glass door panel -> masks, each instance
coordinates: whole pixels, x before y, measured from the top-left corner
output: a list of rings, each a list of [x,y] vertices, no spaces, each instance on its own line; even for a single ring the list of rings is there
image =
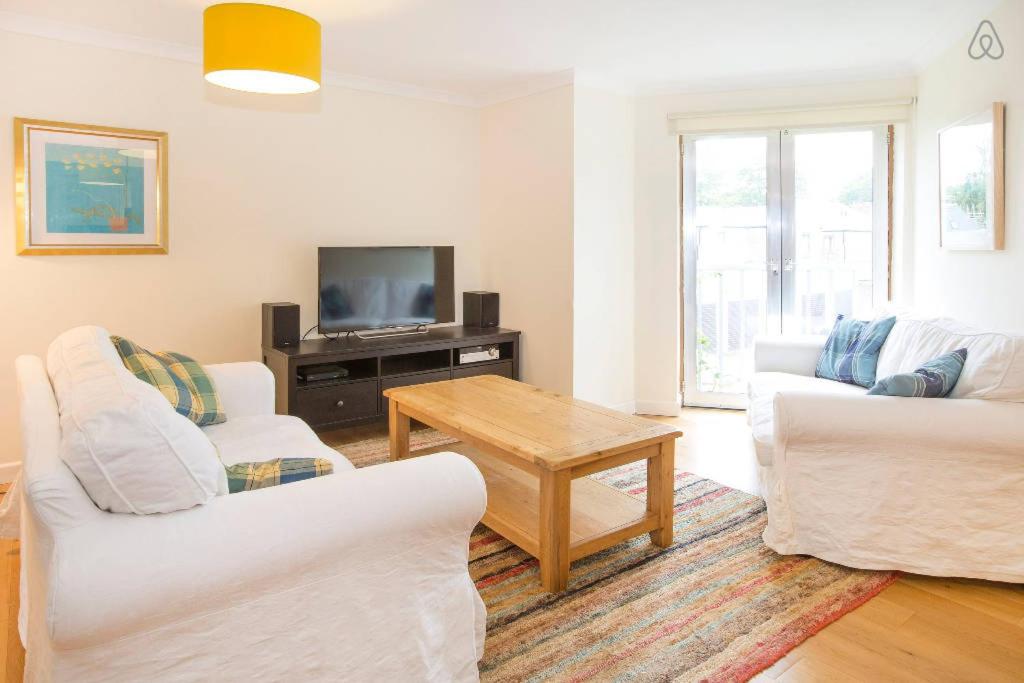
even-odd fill
[[[685,368],[689,368],[686,383],[687,403],[704,405],[729,405],[745,391],[755,335],[765,333],[769,317],[769,285],[766,272],[770,219],[768,188],[770,137],[765,135],[736,137],[704,137],[689,142],[694,165],[687,208],[691,229],[687,233],[688,253],[693,255],[684,271],[684,289],[692,293],[691,322],[687,327]]]
[[[876,219],[875,130],[862,130],[783,133],[784,190],[783,329],[784,334],[826,334],[831,329],[837,314],[870,317],[874,302],[873,241]],[[786,192],[787,176],[791,171],[792,192]]]

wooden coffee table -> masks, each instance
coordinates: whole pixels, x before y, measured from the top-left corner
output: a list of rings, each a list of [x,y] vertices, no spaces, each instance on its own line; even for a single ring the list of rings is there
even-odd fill
[[[468,444],[475,452],[468,454],[483,474],[489,498],[482,522],[539,560],[542,586],[551,593],[566,589],[570,562],[647,532],[655,546],[668,547],[673,540],[674,445],[681,432],[672,427],[584,402],[501,377],[487,375],[386,390],[384,394],[389,400],[390,454],[392,461],[409,456],[409,419],[415,419]],[[647,504],[586,475],[640,460],[647,460]]]

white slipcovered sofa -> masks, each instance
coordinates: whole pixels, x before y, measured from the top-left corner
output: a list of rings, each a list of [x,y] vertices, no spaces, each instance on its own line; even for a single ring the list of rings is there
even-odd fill
[[[485,609],[467,570],[469,534],[484,512],[486,491],[479,470],[461,454],[443,453],[356,470],[297,418],[274,415],[274,378],[262,364],[249,362],[206,366],[219,392],[228,421],[202,429],[225,464],[285,457],[324,457],[334,461],[333,475],[265,489],[211,497],[207,503],[175,512],[155,514],[110,513],[99,509],[61,457],[62,424],[54,389],[66,385],[49,377],[40,358],[24,355],[16,360],[23,446],[22,575],[20,627],[26,650],[27,681],[109,681],[478,680],[477,663],[483,652]]]
[[[937,399],[867,396],[865,388],[813,377],[825,338],[759,339],[755,345],[755,373],[750,381],[748,410],[769,518],[763,540],[775,551],[785,554],[807,554],[848,566],[869,569],[895,569],[924,574],[1024,582],[1024,337],[999,332],[972,330],[950,319],[899,318],[881,350],[876,377],[912,371],[928,360],[958,348],[968,348],[967,362],[950,398]]]

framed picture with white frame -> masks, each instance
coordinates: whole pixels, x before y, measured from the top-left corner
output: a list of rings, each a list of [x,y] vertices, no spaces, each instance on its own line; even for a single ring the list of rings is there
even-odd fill
[[[985,251],[1004,249],[1004,138],[1005,104],[996,101],[991,108],[939,130],[940,244],[944,249],[966,251]]]

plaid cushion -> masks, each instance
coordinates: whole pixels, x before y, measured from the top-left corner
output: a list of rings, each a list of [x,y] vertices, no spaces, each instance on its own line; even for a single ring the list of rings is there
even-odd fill
[[[838,315],[836,322],[819,359],[815,373],[817,377],[868,387],[874,384],[880,350],[896,321],[895,316],[869,322],[847,319],[842,315]]]
[[[880,380],[866,392],[870,395],[937,398],[945,397],[952,391],[963,369],[967,356],[967,349],[962,348],[927,362],[913,372],[893,375]]]
[[[319,458],[280,458],[264,462],[240,463],[226,467],[228,481],[229,493],[234,493],[264,488],[325,475],[333,474],[333,465],[330,460]]]
[[[180,353],[170,352],[153,352],[153,355],[163,362],[172,374],[183,383],[188,390],[191,397],[193,410],[187,417],[200,426],[222,423],[226,420],[216,389],[209,375],[197,361]]]
[[[111,340],[125,365],[136,377],[156,387],[169,401],[175,410],[199,426],[221,423],[226,419],[212,380],[199,363],[186,355],[170,352],[150,352],[130,340],[112,335]]]

